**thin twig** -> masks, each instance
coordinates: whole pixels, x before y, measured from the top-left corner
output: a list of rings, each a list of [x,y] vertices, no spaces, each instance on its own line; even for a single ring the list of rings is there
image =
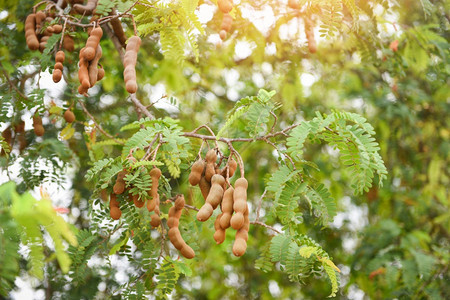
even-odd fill
[[[259,200],[256,212],[256,217],[255,221],[259,221],[260,216],[260,212],[262,204],[262,201],[265,196],[267,192],[267,189],[265,189],[263,193],[259,199]]]
[[[256,221],[250,221],[250,225],[251,224],[262,226],[271,230],[279,234],[281,234],[281,232],[273,227],[262,222],[258,221],[254,220]]]

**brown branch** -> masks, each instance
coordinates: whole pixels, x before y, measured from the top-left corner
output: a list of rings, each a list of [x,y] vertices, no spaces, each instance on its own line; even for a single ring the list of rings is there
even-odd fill
[[[103,134],[109,138],[122,145],[124,145],[124,143],[116,139],[110,134],[105,131],[96,121],[92,114],[88,111],[84,104],[81,100],[78,100],[78,101],[81,106],[83,110],[89,117],[93,122],[97,129]]]
[[[251,224],[262,226],[271,230],[279,234],[281,234],[281,232],[273,227],[262,222],[258,221],[254,220],[256,221],[250,221],[250,225]]]

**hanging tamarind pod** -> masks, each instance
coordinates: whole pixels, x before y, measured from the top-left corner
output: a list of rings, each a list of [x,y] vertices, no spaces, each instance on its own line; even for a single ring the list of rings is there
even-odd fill
[[[159,179],[161,176],[161,170],[158,168],[151,168],[153,169],[149,172],[152,181],[152,185],[150,191],[148,191],[148,194],[150,198],[147,202],[147,208],[149,212],[150,212],[154,211],[156,207],[159,202],[158,185],[159,187]]]
[[[30,50],[37,50],[39,47],[39,42],[36,33],[36,16],[35,14],[31,14],[27,16],[25,23],[25,36],[27,45]]]
[[[127,172],[125,169],[118,173],[116,181],[114,186],[113,187],[113,192],[116,194],[122,194],[125,190],[125,184],[124,177],[126,176]]]
[[[100,42],[100,40],[103,34],[103,29],[99,26],[93,29],[90,34],[89,38],[87,39],[85,48],[83,54],[83,58],[89,61],[93,60],[95,56],[97,48]]]
[[[221,206],[222,211],[222,215],[220,220],[220,224],[221,228],[226,229],[230,227],[230,222],[233,212],[233,205],[234,201],[233,199],[234,189],[231,185],[224,193],[224,194]]]
[[[235,213],[230,220],[230,224],[233,229],[238,230],[243,226],[244,222],[244,213],[248,210],[247,203],[247,193],[248,183],[245,178],[239,178],[235,183],[235,189],[233,195],[234,202],[233,205],[233,209]]]
[[[215,231],[213,237],[217,244],[219,244],[223,243],[225,239],[225,235],[226,231],[220,225],[220,221],[222,216],[223,218],[223,214],[219,214],[216,218],[214,225]]]
[[[214,210],[220,203],[222,199],[224,193],[223,186],[225,179],[220,175],[217,174],[212,177],[211,183],[212,181],[212,186],[205,203],[197,213],[197,220],[203,222],[209,219],[212,214]]]
[[[98,63],[100,59],[102,56],[102,49],[100,45],[100,43],[97,47],[97,50],[94,59],[91,61],[90,62],[88,68],[88,73],[89,77],[90,87],[93,87],[97,81],[98,75]]]
[[[110,210],[110,215],[112,219],[117,220],[120,218],[122,213],[119,207],[119,201],[118,203],[116,194],[112,193],[114,194],[110,194],[110,204],[109,202]]]
[[[206,160],[205,174],[205,178],[208,182],[212,182],[211,181],[212,176],[216,174],[215,171],[215,164],[217,159],[217,155],[214,149],[212,149],[208,151],[205,158]]]
[[[111,19],[110,23],[112,27],[114,32],[118,39],[120,43],[123,47],[126,47],[126,41],[127,39],[121,22],[119,18],[114,18],[112,19]],[[113,8],[110,14],[112,16],[116,15],[116,12],[114,8]]]
[[[63,48],[68,51],[71,52],[73,52],[75,48],[75,44],[74,40],[72,36],[67,34],[67,35],[64,36],[63,41]]]
[[[178,195],[175,201],[175,205],[169,209],[169,218],[167,223],[170,228],[168,234],[169,239],[176,249],[180,251],[183,256],[189,259],[195,258],[195,253],[191,247],[184,241],[178,228],[179,224],[179,220],[181,216],[182,210],[185,204],[184,195]]]
[[[203,160],[201,159],[199,159],[192,165],[190,174],[189,175],[189,181],[192,186],[198,185],[200,181],[205,168],[205,164]]]
[[[93,12],[97,6],[97,4],[98,0],[88,0],[86,5],[78,4],[74,4],[73,7],[76,12],[83,15],[92,15],[93,13]]]
[[[69,123],[73,123],[75,120],[75,116],[73,112],[69,109],[68,108],[65,112],[63,118],[64,116],[65,121]]]
[[[135,68],[137,60],[137,55],[139,48],[141,44],[141,40],[139,36],[134,36],[130,38],[126,47],[123,63],[124,67],[124,71],[123,74],[126,88],[127,92],[131,94],[136,93],[137,89],[136,76],[136,72]]]
[[[242,256],[246,251],[248,238],[249,224],[248,209],[244,215],[244,223],[242,227],[236,232],[235,239],[232,250],[233,254],[238,257]]]

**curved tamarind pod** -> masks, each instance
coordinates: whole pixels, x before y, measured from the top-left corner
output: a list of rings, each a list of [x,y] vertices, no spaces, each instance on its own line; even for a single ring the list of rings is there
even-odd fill
[[[217,1],[219,9],[224,13],[229,13],[232,9],[233,8],[232,3],[230,0],[219,0]]]
[[[57,52],[55,56],[55,62],[58,62],[63,63],[65,59],[65,55],[64,51],[61,50]]]
[[[244,222],[244,214],[248,209],[246,201],[247,201],[247,193],[248,183],[245,178],[239,178],[235,183],[235,189],[233,195],[234,202],[233,209],[236,213],[231,217],[230,224],[232,228],[238,230],[243,226]]]
[[[178,228],[179,227],[174,227],[170,228],[168,233],[169,239],[176,249],[181,249],[183,245],[183,240],[181,236],[181,234]]]
[[[99,81],[103,79],[105,75],[105,71],[101,65],[99,66],[101,67],[98,67],[97,77],[97,81]]]
[[[114,32],[122,46],[125,47],[126,45],[126,41],[127,39],[123,29],[121,21],[120,22],[119,18],[113,18],[115,19],[111,19],[110,23],[112,27]],[[115,9],[113,9],[110,15],[114,15],[116,14]]]
[[[216,231],[215,232],[213,236],[213,237],[217,244],[220,244],[224,242],[225,238],[225,231],[220,225],[220,221],[223,214],[219,214],[216,218],[214,225]]]
[[[85,15],[92,15],[92,14],[95,9],[97,5],[98,0],[88,0],[86,5],[78,4],[74,4],[73,6],[74,10],[80,14]]]
[[[158,203],[159,205],[159,198],[158,191],[159,179],[161,175],[161,170],[158,168],[154,168],[149,172],[152,181],[152,185],[150,190],[148,193],[151,198],[147,202],[147,208],[149,212],[154,211]]]
[[[220,225],[222,229],[226,229],[230,227],[230,222],[233,212],[233,197],[234,189],[231,185],[224,193],[224,194],[221,206],[222,212],[223,213],[220,219]]]
[[[208,151],[205,158],[206,159],[205,178],[208,182],[212,182],[211,181],[212,176],[215,174],[215,164],[217,159],[217,155],[214,149],[212,149]]]
[[[97,47],[103,34],[103,31],[101,27],[97,27],[92,30],[88,39],[87,40],[85,48],[83,53],[83,57],[88,61],[90,61],[94,59],[96,53]]]
[[[117,194],[122,194],[125,190],[125,184],[124,177],[126,176],[127,172],[126,170],[122,170],[122,171],[118,173],[117,179],[115,184],[113,188],[114,193]]]
[[[193,249],[185,243],[180,252],[185,258],[190,259],[194,258],[195,257],[195,253]]]
[[[179,223],[179,220],[181,216],[182,212],[182,210],[178,210],[174,209],[172,216],[170,216],[170,209],[169,212],[169,218],[167,222],[167,224],[169,227],[170,228],[174,227],[178,227]],[[173,205],[173,207],[171,209],[175,207]]]
[[[135,68],[137,60],[137,55],[139,48],[141,44],[141,40],[139,36],[134,36],[129,39],[126,49],[123,62],[124,70],[123,74],[127,92],[131,94],[136,93],[137,89],[136,76],[136,72]]]
[[[83,90],[87,91],[90,87],[89,76],[88,70],[89,62],[84,58],[84,54],[85,48],[80,49],[80,57],[79,66],[78,77],[81,87],[82,85]]]
[[[73,52],[75,47],[75,43],[73,37],[69,35],[65,35],[63,41],[63,48],[66,50],[70,52]]]
[[[97,50],[94,58],[90,63],[88,68],[88,72],[90,84],[90,87],[93,87],[97,81],[98,75],[98,66],[97,68],[98,62],[102,55],[102,49],[100,45],[100,43],[97,47]]]
[[[37,50],[39,47],[39,42],[37,38],[36,31],[36,14],[31,14],[27,16],[25,23],[25,36],[27,45],[30,50]]]
[[[193,164],[191,168],[191,172],[188,179],[191,185],[193,186],[197,185],[200,181],[202,174],[205,168],[205,164],[203,160],[201,159],[199,159]]]
[[[199,183],[199,187],[203,196],[204,199],[206,200],[210,191],[211,187],[211,183],[206,180],[205,176],[202,176]]]
[[[231,28],[233,20],[232,16],[228,14],[224,14],[222,20],[221,27],[220,29],[225,31],[225,33],[229,32]]]
[[[212,177],[212,186],[205,203],[198,212],[196,217],[199,221],[203,222],[209,219],[212,214],[214,209],[219,205],[222,199],[224,191],[222,186],[226,180],[222,176],[217,174]]]

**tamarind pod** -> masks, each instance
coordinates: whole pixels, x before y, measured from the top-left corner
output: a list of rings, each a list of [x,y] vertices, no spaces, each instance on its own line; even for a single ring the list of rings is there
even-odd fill
[[[212,149],[208,151],[205,158],[206,159],[205,178],[208,182],[211,182],[211,179],[214,174],[215,176],[215,163],[217,159],[217,155],[214,149]]]
[[[34,131],[37,137],[38,136],[43,136],[45,132],[45,130],[43,126],[41,125],[35,125],[34,127]]]
[[[113,190],[115,194],[122,194],[124,192],[125,188],[125,182],[122,180],[117,180],[114,186],[113,185]]]
[[[115,19],[111,19],[110,23],[113,29],[113,30],[119,41],[122,46],[125,47],[126,43],[126,39],[127,39],[123,29],[121,21],[120,22],[119,18],[113,18]],[[115,14],[114,10],[112,13]]]
[[[58,63],[55,63],[54,69],[59,69],[57,70],[63,71],[63,64],[60,62],[56,62]]]
[[[55,62],[58,62],[56,63],[60,62],[61,64],[63,63],[65,59],[65,55],[64,51],[60,50],[56,53],[55,58]]]
[[[46,14],[42,11],[38,11],[35,16],[36,28],[36,32],[40,32],[42,25],[42,24],[46,17]]]
[[[219,0],[217,1],[219,9],[224,13],[228,13],[233,9],[232,4],[230,0]]]
[[[17,136],[17,138],[19,142],[19,149],[20,153],[25,149],[27,145],[27,141],[25,135],[22,133]]]
[[[84,52],[83,53],[83,57],[88,61],[90,61],[94,59],[97,47],[103,34],[103,31],[101,27],[97,27],[92,30],[88,39],[87,40]]]
[[[86,5],[78,4],[74,4],[73,6],[74,10],[80,14],[85,15],[92,15],[93,11],[94,11],[97,5],[97,1],[99,0],[88,0]]]
[[[137,193],[136,195],[132,195],[132,199],[135,206],[139,208],[142,208],[143,207],[145,203],[144,201],[140,201],[139,199],[139,195]]]
[[[206,202],[210,203],[211,205],[214,209],[219,205],[222,200],[222,199],[224,192],[223,185],[225,181],[224,177],[218,174],[216,174],[212,177],[211,182],[212,184],[211,189],[206,200]]]
[[[86,89],[81,85],[78,87],[78,93],[82,95],[85,95],[86,94],[88,90]]]
[[[152,185],[150,190],[147,194],[151,197],[147,202],[147,208],[149,212],[153,211],[159,202],[158,187],[159,183],[159,179],[161,175],[161,170],[158,168],[153,168],[149,173],[152,181]]]
[[[62,25],[58,24],[54,24],[52,27],[53,33],[56,34],[57,34],[61,33],[63,28]]]
[[[36,115],[34,116],[33,117],[33,125],[42,125],[42,120],[40,116]]]
[[[226,229],[226,228],[230,227],[230,221],[232,216],[233,210],[233,197],[234,189],[231,185],[224,193],[222,204],[221,209],[222,207],[222,213],[223,213],[220,219],[220,225],[222,229]]]
[[[215,233],[214,233],[213,237],[217,244],[220,244],[224,242],[225,238],[225,230],[221,228],[220,223],[221,217],[223,217],[223,214],[219,214],[216,218],[214,225],[215,229]]]
[[[205,164],[203,160],[202,159],[198,159],[192,166],[191,171],[188,179],[191,185],[193,186],[197,185],[200,181],[202,174],[205,168]]]
[[[25,123],[22,119],[18,124],[15,125],[14,130],[16,133],[20,133],[24,132],[25,128]]]
[[[75,45],[73,37],[69,35],[65,35],[63,41],[63,48],[68,51],[71,52],[73,52],[75,47]]]
[[[97,81],[98,75],[98,67],[97,69],[98,62],[100,59],[102,55],[102,49],[100,45],[100,43],[97,47],[97,50],[94,58],[89,64],[88,70],[90,85],[90,87],[93,87]]]
[[[228,161],[229,173],[229,177],[231,178],[234,174],[237,168],[237,162],[232,158]]]
[[[11,144],[12,140],[12,131],[10,126],[9,126],[2,132],[2,136],[8,144]]]
[[[89,76],[88,70],[89,62],[83,58],[81,58],[79,62],[78,78],[80,83],[83,88],[83,89],[87,91],[90,87]]]
[[[244,239],[238,238],[240,239],[236,239],[233,245],[232,251],[235,256],[239,257],[243,255],[246,251],[247,245],[246,241]]]
[[[39,50],[41,53],[45,50],[47,42],[46,44],[46,42],[43,42],[39,43]]]
[[[237,212],[231,217],[230,221],[230,225],[233,229],[238,230],[244,225],[245,218],[244,217],[243,213],[239,212]]]
[[[182,210],[178,210],[173,213],[173,216],[169,217],[167,224],[169,227],[170,228],[174,227],[178,227],[179,223],[179,220],[181,216],[182,212]]]
[[[199,183],[199,187],[203,196],[204,199],[206,200],[210,191],[211,187],[210,181],[209,183],[204,176],[202,176]]]
[[[176,249],[180,250],[182,247],[184,242],[181,236],[181,234],[178,228],[179,227],[174,227],[170,228],[168,233],[169,239]]]
[[[46,43],[50,37],[51,36],[42,36],[40,40],[40,43]]]
[[[109,201],[110,208],[113,207],[119,207],[119,202],[117,200],[117,195],[115,193],[111,193],[110,196],[110,203]]]
[[[39,47],[39,42],[37,38],[36,31],[36,16],[35,14],[31,14],[27,16],[25,23],[25,36],[27,45],[30,50],[37,50]]]
[[[55,68],[53,71],[52,78],[55,83],[57,83],[61,80],[62,76],[62,71],[59,69]]]
[[[69,123],[73,123],[75,120],[75,116],[73,112],[69,109],[67,109],[64,114],[64,117],[65,121]]]
[[[248,181],[244,178],[239,178],[235,183],[235,188],[233,196],[234,200],[234,202],[233,207],[234,211],[243,213],[246,211],[243,209],[247,207],[240,203],[242,202],[246,203],[247,199],[247,195]]]
[[[225,40],[227,36],[227,31],[226,31],[222,29],[221,31],[220,29],[219,36],[221,39],[221,40]]]
[[[99,81],[103,79],[105,75],[105,71],[101,65],[98,69],[97,74],[97,81]]]
[[[151,220],[150,223],[152,227],[157,227],[161,224],[161,220],[159,215],[155,213],[151,216]]]
[[[190,259],[191,259],[195,257],[195,253],[193,249],[188,245],[185,242],[184,245],[180,251],[180,252],[185,258]]]
[[[180,194],[181,195],[178,195],[175,201],[175,208],[178,210],[182,210],[184,208],[185,204],[185,202],[184,195]]]
[[[135,69],[137,58],[137,54],[142,40],[138,36],[134,36],[130,38],[126,47],[123,64],[124,66],[124,79],[127,92],[131,94],[136,93],[137,89],[136,77],[136,73]]]
[[[111,207],[110,210],[110,217],[115,220],[118,220],[121,216],[122,213],[119,207]]]
[[[209,219],[209,218],[212,214],[214,210],[210,203],[205,203],[200,209],[197,214],[196,216],[197,220],[203,222]]]
[[[101,190],[100,194],[100,198],[101,198],[103,202],[107,202],[109,197],[109,195],[106,189],[102,189],[104,190]]]
[[[232,16],[228,14],[224,14],[222,19],[221,28],[219,29],[224,30],[225,30],[226,33],[230,31],[232,24],[233,20]]]

